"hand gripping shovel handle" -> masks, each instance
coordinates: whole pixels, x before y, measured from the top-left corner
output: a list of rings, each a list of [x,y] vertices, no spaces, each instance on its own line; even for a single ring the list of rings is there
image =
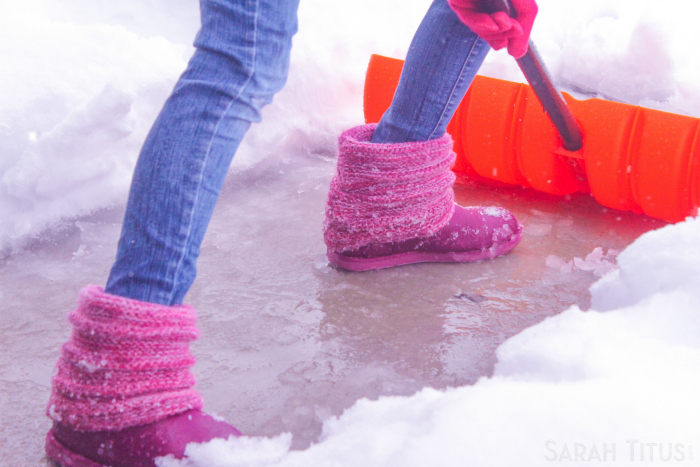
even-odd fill
[[[527,54],[516,60],[531,87],[538,98],[546,113],[556,128],[562,140],[565,149],[572,151],[578,151],[583,146],[581,129],[559,91],[554,86],[551,78],[532,40],[529,40]],[[503,11],[515,18],[515,12],[508,0],[486,0],[489,12]]]

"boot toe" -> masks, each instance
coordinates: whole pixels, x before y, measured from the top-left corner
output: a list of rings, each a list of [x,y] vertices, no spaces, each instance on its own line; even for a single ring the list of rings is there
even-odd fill
[[[201,443],[217,438],[227,439],[231,436],[241,436],[240,432],[234,427],[198,410],[191,410],[150,424],[131,427],[116,431],[78,431],[56,422],[47,437],[46,451],[50,459],[65,467],[88,467],[104,465],[115,467],[155,467],[155,457],[172,455],[176,458],[182,458],[187,444],[192,442]]]
[[[511,241],[513,237],[521,232],[522,228],[513,214],[509,211],[503,208],[497,207],[487,207],[485,208],[480,208],[485,227],[491,232],[491,239],[494,245],[505,243]]]

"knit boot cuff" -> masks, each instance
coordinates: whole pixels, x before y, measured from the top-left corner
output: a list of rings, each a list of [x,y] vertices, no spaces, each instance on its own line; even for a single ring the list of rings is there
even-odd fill
[[[195,380],[189,369],[196,361],[189,351],[189,343],[198,337],[195,312],[190,306],[166,306],[134,300],[108,294],[98,287],[92,286],[82,290],[77,309],[68,316],[74,330],[70,339],[63,347],[52,382],[52,393],[48,409],[49,417],[74,429],[86,431],[119,430],[127,427],[150,423],[192,409],[200,409],[202,405],[201,397],[193,388]]]
[[[376,125],[362,125],[343,132],[339,140],[339,152],[336,176],[332,180],[327,202],[324,226],[324,238],[330,251],[340,252],[354,250],[371,243],[397,242],[409,239],[428,236],[438,231],[448,223],[454,210],[454,195],[452,189],[455,177],[450,169],[455,159],[450,135],[446,134],[436,139],[423,142],[388,144],[370,143]]]

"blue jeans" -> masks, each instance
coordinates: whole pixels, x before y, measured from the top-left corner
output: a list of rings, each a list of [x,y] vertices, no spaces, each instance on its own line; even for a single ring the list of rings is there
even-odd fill
[[[261,121],[260,111],[284,85],[287,76],[292,38],[297,29],[296,13],[299,0],[201,0],[202,27],[195,40],[196,51],[148,135],[135,168],[116,258],[105,289],[109,293],[134,299],[166,305],[181,304],[196,275],[196,263],[202,241],[231,160],[251,123]],[[462,24],[444,0],[435,0],[411,44],[404,73],[392,106],[379,125],[373,142],[395,142],[425,140],[441,136],[489,49],[487,44]]]
[[[457,107],[462,100],[490,49],[488,43],[479,37],[460,21],[445,0],[434,0],[417,31],[409,48],[400,81],[390,108],[385,112],[372,137],[372,143],[393,143],[425,141],[437,138],[443,135]]]

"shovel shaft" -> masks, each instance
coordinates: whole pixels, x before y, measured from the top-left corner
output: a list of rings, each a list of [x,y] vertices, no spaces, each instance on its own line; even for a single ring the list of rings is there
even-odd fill
[[[561,94],[556,88],[532,40],[530,39],[527,54],[518,59],[517,62],[531,87],[538,98],[546,113],[560,135],[564,148],[570,151],[578,151],[583,146],[581,129]],[[487,0],[488,12],[503,11],[515,18],[515,13],[508,0]]]

